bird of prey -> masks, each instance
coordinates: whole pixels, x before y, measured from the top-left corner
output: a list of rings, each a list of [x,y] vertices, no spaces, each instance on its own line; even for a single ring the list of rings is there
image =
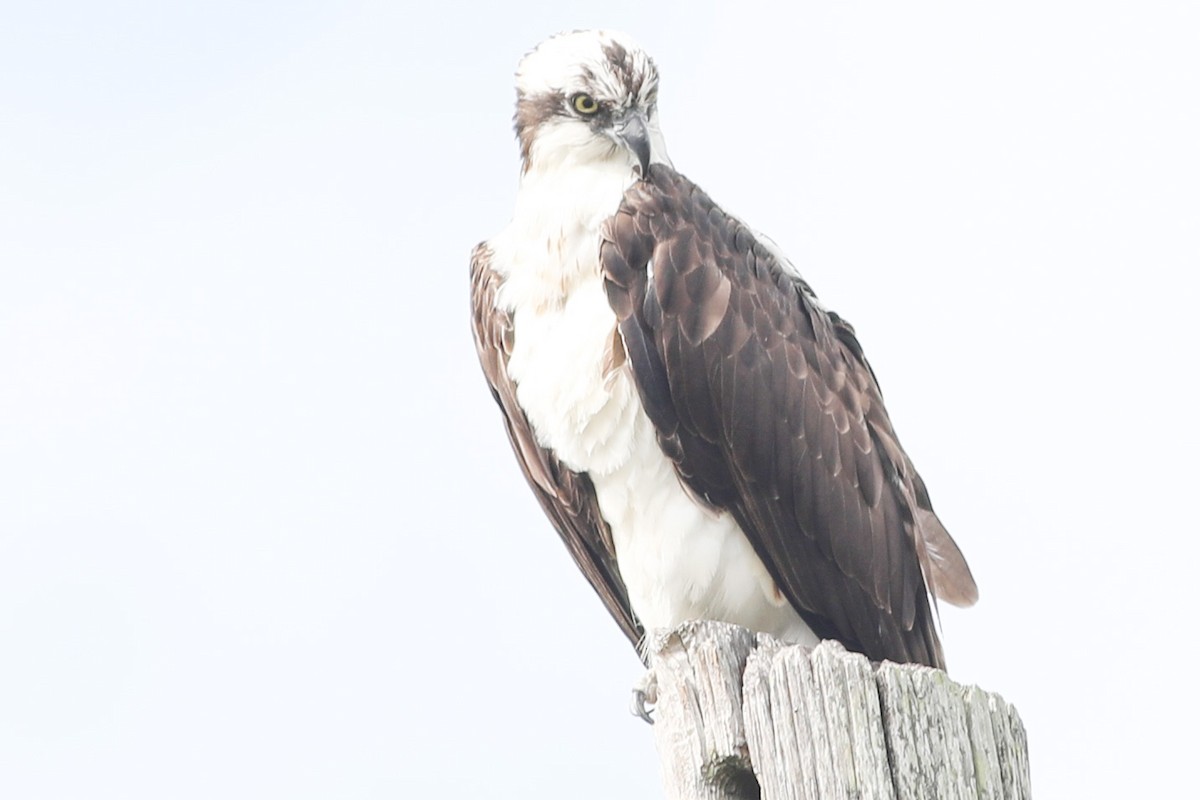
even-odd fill
[[[964,557],[933,511],[928,491],[893,431],[877,382],[850,323],[828,310],[773,244],[717,205],[668,160],[657,111],[659,75],[652,59],[624,33],[578,30],[547,39],[518,64],[515,127],[522,161],[515,209],[509,226],[473,250],[471,272],[474,335],[481,364],[527,482],[576,562],[632,644],[692,619],[724,620],[803,645],[830,637],[873,659],[945,666],[929,596],[969,606],[978,594]]]

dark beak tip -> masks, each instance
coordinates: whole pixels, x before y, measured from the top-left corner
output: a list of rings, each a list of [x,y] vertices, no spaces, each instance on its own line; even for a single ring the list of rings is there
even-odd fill
[[[638,161],[637,167],[641,178],[644,179],[648,176],[650,165],[650,150],[648,142],[643,141],[636,144],[641,145],[634,148],[634,154]]]
[[[648,175],[650,165],[651,149],[646,121],[638,114],[629,118],[619,131],[619,136],[625,145],[637,160],[640,170],[639,177],[644,180]]]

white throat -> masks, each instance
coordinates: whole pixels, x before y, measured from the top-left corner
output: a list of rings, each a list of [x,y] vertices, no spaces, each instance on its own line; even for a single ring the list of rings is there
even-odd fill
[[[505,275],[500,301],[507,309],[514,312],[523,307],[548,307],[561,305],[584,279],[600,277],[599,250],[601,225],[617,210],[626,190],[637,178],[634,166],[623,158],[584,161],[534,160],[521,178],[513,217],[508,227],[492,243],[494,249],[505,251],[505,257],[496,259],[497,269]]]

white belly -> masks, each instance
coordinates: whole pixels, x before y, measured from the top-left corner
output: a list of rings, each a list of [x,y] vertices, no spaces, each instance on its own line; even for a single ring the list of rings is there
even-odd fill
[[[763,631],[792,642],[815,643],[817,638],[781,595],[756,553],[729,513],[712,511],[692,500],[657,443],[652,423],[644,413],[627,363],[613,369],[611,352],[616,320],[609,306],[598,274],[581,279],[562,306],[549,308],[514,303],[514,349],[508,366],[519,398],[541,442],[571,469],[591,475],[602,513],[612,529],[618,565],[635,613],[647,631],[670,629],[689,619],[719,619]]]

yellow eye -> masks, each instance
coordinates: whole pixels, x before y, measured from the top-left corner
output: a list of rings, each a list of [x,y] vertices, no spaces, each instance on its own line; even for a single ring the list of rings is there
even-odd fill
[[[587,94],[581,93],[575,95],[572,99],[572,104],[575,110],[581,114],[586,115],[596,114],[600,107],[598,102],[591,96]]]

